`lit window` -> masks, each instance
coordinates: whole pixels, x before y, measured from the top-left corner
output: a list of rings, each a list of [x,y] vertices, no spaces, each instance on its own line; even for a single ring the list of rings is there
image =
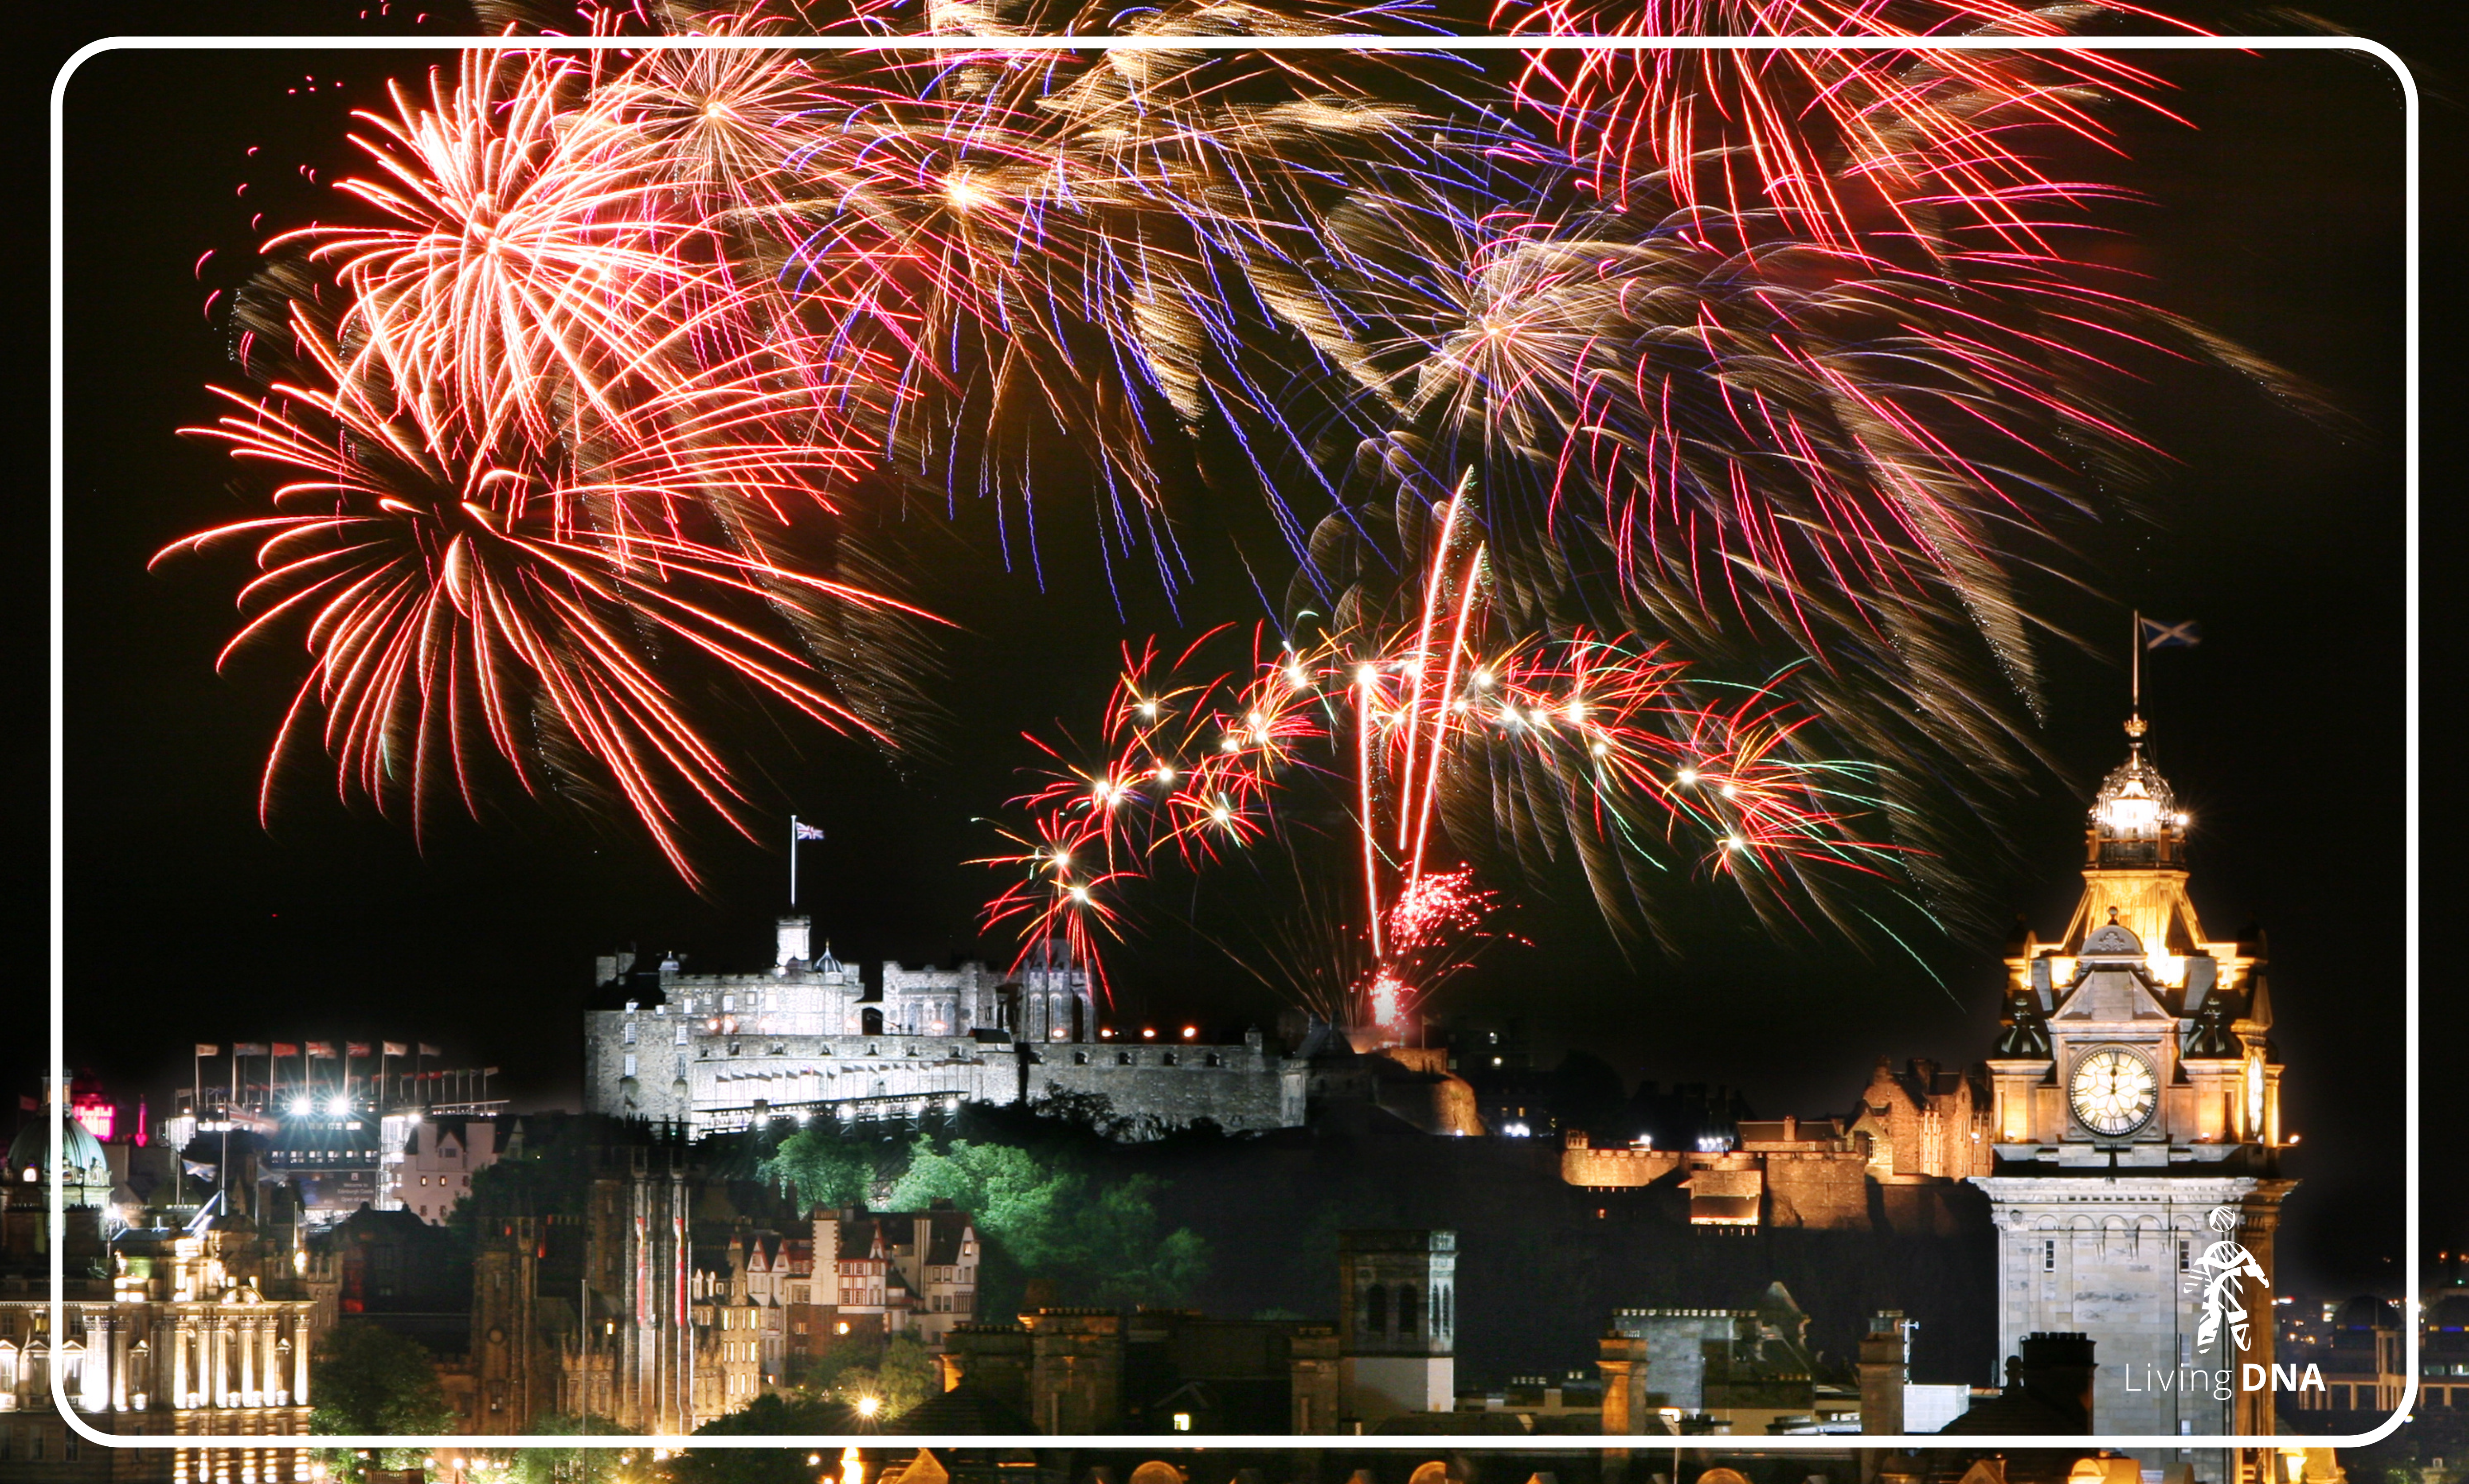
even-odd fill
[[[1187,1412],[1176,1412],[1172,1419],[1174,1431],[1187,1432],[1191,1431],[1191,1415]]]

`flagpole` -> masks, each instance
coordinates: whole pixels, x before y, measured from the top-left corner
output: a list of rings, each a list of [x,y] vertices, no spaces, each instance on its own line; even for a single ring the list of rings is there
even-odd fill
[[[789,854],[789,904],[793,912],[797,903],[798,819],[794,813],[790,816],[791,828],[791,848]]]
[[[2143,645],[2139,609],[2131,614],[2132,632],[2131,637],[2132,698],[2134,713],[2139,716],[2140,660]]]

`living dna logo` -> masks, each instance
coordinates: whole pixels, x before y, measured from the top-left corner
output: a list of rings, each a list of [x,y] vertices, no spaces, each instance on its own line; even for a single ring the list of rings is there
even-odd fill
[[[2220,1238],[2190,1263],[2183,1284],[2185,1291],[2202,1294],[2202,1307],[2193,1347],[2198,1357],[2210,1355],[2225,1332],[2239,1353],[2250,1350],[2252,1320],[2244,1300],[2244,1286],[2248,1278],[2268,1289],[2271,1281],[2257,1257],[2233,1236],[2243,1218],[2234,1208],[2222,1206],[2208,1212],[2207,1224]],[[2318,1366],[2242,1361],[2236,1367],[2185,1364],[2165,1372],[2146,1361],[2140,1386],[2133,1365],[2123,1367],[2126,1391],[2179,1391],[2209,1394],[2219,1401],[2229,1401],[2236,1391],[2327,1389]]]

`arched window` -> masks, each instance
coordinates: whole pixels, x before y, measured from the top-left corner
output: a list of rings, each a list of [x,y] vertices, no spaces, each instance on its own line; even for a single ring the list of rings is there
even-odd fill
[[[1398,1334],[1403,1337],[1411,1338],[1417,1336],[1421,1325],[1420,1290],[1411,1285],[1399,1285],[1396,1301]]]
[[[1363,1329],[1368,1336],[1385,1335],[1388,1330],[1388,1295],[1385,1287],[1375,1284],[1366,1290],[1363,1304]]]
[[[883,1034],[883,1014],[879,1008],[869,1008],[863,1011],[861,1020],[862,1034],[869,1036],[878,1036]]]

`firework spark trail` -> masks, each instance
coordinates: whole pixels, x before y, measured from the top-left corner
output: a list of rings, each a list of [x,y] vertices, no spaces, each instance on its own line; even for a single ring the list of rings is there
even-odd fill
[[[2075,204],[2117,194],[2107,185],[2050,179],[2028,142],[2065,136],[2117,150],[2097,105],[2120,98],[2160,113],[2161,80],[2111,53],[1724,49],[1696,51],[1534,52],[1516,87],[1521,100],[1547,112],[1562,141],[1586,162],[1596,190],[1622,204],[1632,184],[1655,169],[1672,171],[1683,205],[1730,214],[1745,203],[1773,207],[1797,230],[1836,247],[1861,239],[1869,217],[1882,213],[1906,234],[1937,243],[1967,228],[1985,229],[2011,248],[2048,251],[2040,214],[2053,202]],[[2130,4],[2033,5],[2002,0],[1497,0],[1493,24],[1514,34],[1942,37],[1949,34],[2065,35],[2100,15],[2199,31]]]
[[[631,586],[579,585],[474,655],[565,677],[568,720],[676,858],[672,814],[643,767],[711,800],[735,799],[723,747],[643,723],[670,682],[638,636],[666,628],[670,574],[724,589],[746,622],[688,617],[693,651],[799,711],[806,669],[829,674],[834,720],[897,743],[888,719],[917,693],[907,613],[870,571],[819,579],[801,552],[837,543],[888,489],[1027,500],[1027,470],[1060,451],[1092,468],[1106,571],[1144,543],[1170,591],[1183,577],[1168,490],[1219,483],[1198,455],[1204,434],[1239,441],[1338,645],[1373,677],[1309,675],[1292,696],[1228,694],[1303,754],[1350,729],[1369,900],[1413,889],[1470,745],[1435,696],[1464,700],[1479,635],[1643,633],[1697,661],[1777,671],[1840,745],[1880,761],[1931,752],[1996,780],[2033,746],[1996,682],[2037,704],[2027,628],[2009,576],[2078,466],[2136,445],[2089,392],[2109,347],[2250,360],[2086,282],[2056,235],[2082,189],[2039,170],[2037,142],[2067,135],[2105,141],[2098,98],[2153,102],[2157,80],[2101,54],[1535,54],[1513,88],[1409,57],[1187,48],[1051,54],[1004,47],[1005,34],[1264,38],[1430,28],[1408,5],[1189,0],[1117,13],[1070,0],[933,0],[919,11],[865,3],[819,19],[792,4],[583,8],[588,30],[750,36],[819,31],[987,35],[959,53],[483,53],[361,120],[372,174],[340,181],[358,217],[276,236],[268,272],[306,263],[336,290],[320,380],[424,487],[472,484],[470,503],[586,547],[523,552],[622,572]],[[1533,33],[2064,31],[2093,11],[1974,0],[1653,0],[1615,15],[1577,0],[1502,0],[1501,22]],[[1161,842],[1197,860],[1261,828],[1272,767],[1237,723],[1206,744],[1113,718],[1153,749],[1151,770],[1080,780],[1095,805],[1083,844],[1118,860],[1137,800],[1163,789]],[[369,637],[305,687],[365,778],[378,703],[353,678],[454,651],[377,646],[381,623],[439,625],[431,592],[402,583],[354,589]],[[1501,830],[1550,855],[1555,832],[1593,830],[1564,759],[1526,742],[1497,775]],[[1345,503],[1313,531],[1279,491],[1281,470],[1341,491],[1317,453],[1333,427],[1396,490],[1387,538]],[[495,698],[478,733],[450,720],[416,751],[423,764],[522,745]],[[1578,851],[1608,913],[1629,858],[1581,836]],[[472,590],[469,555],[421,572],[468,603]],[[1643,813],[1604,815],[1623,842]]]
[[[1278,800],[1300,786],[1350,796],[1365,881],[1353,921],[1371,948],[1371,966],[1355,978],[1353,1012],[1394,1034],[1419,1001],[1466,960],[1499,902],[1462,863],[1441,860],[1423,826],[1442,791],[1467,786],[1472,766],[1492,753],[1538,762],[1567,783],[1571,816],[1593,818],[1627,851],[1696,837],[1703,869],[1770,900],[1819,892],[1822,867],[1881,876],[1903,852],[1863,840],[1858,824],[1876,806],[1842,789],[1862,770],[1795,757],[1803,719],[1764,690],[1723,707],[1695,702],[1682,691],[1684,666],[1652,648],[1581,634],[1560,645],[1506,644],[1479,653],[1468,635],[1484,567],[1480,547],[1452,568],[1456,592],[1437,583],[1429,618],[1369,652],[1333,641],[1308,652],[1256,651],[1247,668],[1191,679],[1218,630],[1168,662],[1155,647],[1125,652],[1126,672],[1109,702],[1097,762],[1066,768],[1022,801],[1035,824],[1004,836],[1021,849],[982,861],[1019,874],[986,910],[988,923],[1017,924],[1025,946],[1061,938],[1092,963],[1126,922],[1121,898],[1168,860],[1201,869],[1258,840],[1292,841]]]
[[[252,615],[223,651],[224,660],[286,625],[298,628],[312,663],[269,754],[262,809],[310,704],[322,708],[338,793],[411,807],[416,828],[447,782],[477,816],[475,711],[486,742],[526,790],[583,783],[559,753],[577,750],[637,816],[681,877],[696,879],[680,833],[680,801],[691,798],[749,834],[724,754],[677,694],[687,654],[824,726],[886,740],[881,723],[847,702],[844,684],[799,644],[796,622],[821,623],[842,607],[870,608],[923,622],[923,611],[793,563],[786,529],[762,530],[750,499],[727,523],[709,518],[713,488],[779,495],[781,471],[829,464],[837,450],[749,441],[738,398],[642,409],[666,429],[656,442],[588,440],[540,450],[515,440],[493,446],[446,438],[366,381],[324,331],[295,316],[288,333],[304,363],[262,396],[221,391],[237,410],[195,434],[224,444],[235,459],[275,474],[274,515],[235,521],[174,542],[154,559],[242,539],[256,541],[259,574],[240,594]],[[727,437],[704,438],[712,420],[727,425]]]

